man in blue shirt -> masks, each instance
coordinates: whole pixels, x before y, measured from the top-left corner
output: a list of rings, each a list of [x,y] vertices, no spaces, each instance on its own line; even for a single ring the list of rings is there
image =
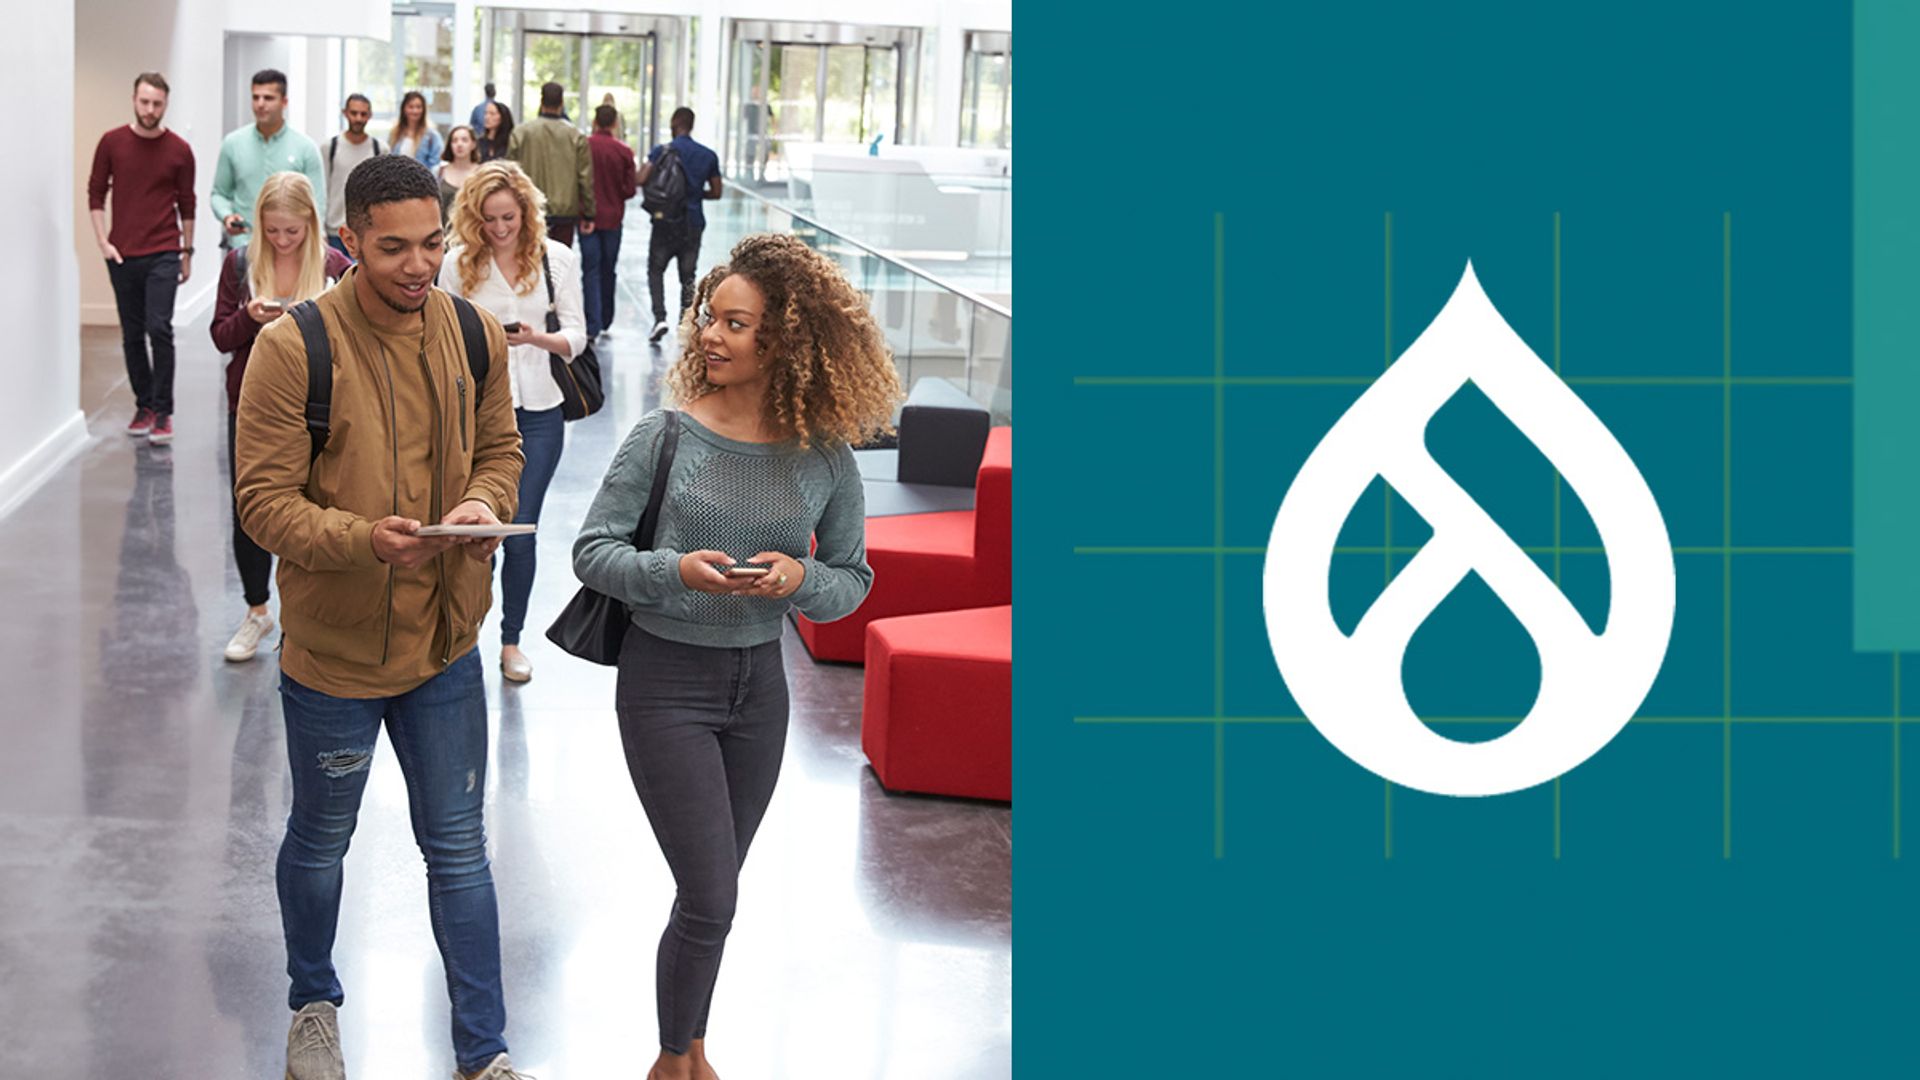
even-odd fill
[[[686,180],[686,206],[683,214],[676,216],[670,211],[653,213],[648,262],[648,281],[655,322],[649,340],[657,343],[671,331],[674,324],[667,322],[663,278],[668,262],[677,260],[680,282],[680,310],[682,319],[693,297],[698,254],[705,223],[702,201],[720,199],[722,191],[722,176],[718,159],[714,151],[690,138],[696,114],[689,108],[678,108],[670,117],[671,142],[653,148],[636,181],[644,189],[666,150],[672,149]]]
[[[476,134],[485,132],[485,114],[486,106],[495,100],[496,89],[495,84],[488,82],[484,84],[484,98],[482,102],[475,106],[470,115],[470,126]]]
[[[328,189],[319,151],[313,140],[287,125],[287,76],[274,68],[258,71],[251,79],[251,103],[255,122],[229,133],[222,142],[209,201],[224,230],[224,247],[236,247],[246,242],[244,235],[258,224],[250,221],[257,193],[269,175],[286,170],[303,173],[310,182],[321,221],[326,221]]]

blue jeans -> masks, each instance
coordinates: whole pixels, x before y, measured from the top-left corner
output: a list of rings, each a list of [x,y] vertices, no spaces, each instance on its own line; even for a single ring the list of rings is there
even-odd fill
[[[563,447],[565,422],[559,405],[551,409],[538,411],[515,409],[525,460],[519,483],[518,504],[514,524],[537,524],[544,497],[557,468]],[[536,566],[536,536],[510,536],[503,541],[501,641],[503,645],[517,645],[523,630]]]
[[[622,229],[601,229],[580,238],[580,247],[582,255],[583,295],[588,336],[590,340],[609,327],[614,319],[617,263],[621,241]]]
[[[331,959],[340,906],[344,858],[355,824],[382,721],[407,784],[413,831],[427,863],[431,924],[446,972],[456,1059],[463,1071],[476,1071],[505,1049],[497,906],[486,848],[483,815],[488,746],[487,708],[477,649],[471,650],[441,674],[409,692],[391,698],[347,699],[312,690],[282,674],[281,688],[294,801],[277,864],[277,884],[288,954],[289,1006],[295,1010],[317,1001],[343,1002],[344,994]]]

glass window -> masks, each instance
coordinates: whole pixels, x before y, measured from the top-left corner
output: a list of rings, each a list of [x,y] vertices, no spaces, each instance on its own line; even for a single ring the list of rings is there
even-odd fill
[[[1011,52],[980,52],[969,49],[963,71],[961,145],[968,146],[1011,148]]]

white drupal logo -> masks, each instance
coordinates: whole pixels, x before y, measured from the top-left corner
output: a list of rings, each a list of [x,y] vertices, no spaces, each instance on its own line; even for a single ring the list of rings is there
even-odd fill
[[[1661,666],[1672,625],[1676,592],[1670,542],[1660,511],[1636,466],[1605,426],[1508,325],[1483,291],[1469,264],[1447,305],[1399,360],[1335,423],[1297,474],[1276,516],[1266,559],[1264,607],[1270,641],[1285,684],[1314,726],[1342,753],[1387,780],[1425,792],[1459,796],[1497,795],[1527,788],[1562,775],[1596,753],[1626,725],[1648,692]],[[1605,631],[1596,636],[1549,577],[1427,453],[1423,436],[1430,418],[1470,379],[1557,468],[1584,503],[1604,543],[1613,596]],[[1446,739],[1422,723],[1407,700],[1401,668],[1411,636],[1471,570],[1479,574],[1535,640],[1542,664],[1539,694],[1526,720],[1496,739],[1473,744]],[[1344,521],[1376,475],[1385,479],[1432,526],[1433,536],[1392,580],[1349,637],[1336,625],[1328,595],[1332,555]]]

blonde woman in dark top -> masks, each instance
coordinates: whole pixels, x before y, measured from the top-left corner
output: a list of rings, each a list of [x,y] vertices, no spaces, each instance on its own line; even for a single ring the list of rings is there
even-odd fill
[[[631,615],[619,663],[616,709],[630,775],[678,888],[655,961],[660,1051],[649,1080],[712,1080],[705,1045],[708,1013],[723,947],[734,916],[740,866],[771,798],[783,754],[789,709],[780,638],[789,610],[826,622],[856,611],[873,582],[865,556],[863,487],[851,447],[886,429],[901,391],[893,360],[867,305],[834,263],[791,236],[748,236],[697,287],[694,328],[665,382],[682,409],[642,417],[614,458],[573,549],[579,580],[627,605]],[[636,550],[633,540],[668,433],[675,444],[652,550]]]

